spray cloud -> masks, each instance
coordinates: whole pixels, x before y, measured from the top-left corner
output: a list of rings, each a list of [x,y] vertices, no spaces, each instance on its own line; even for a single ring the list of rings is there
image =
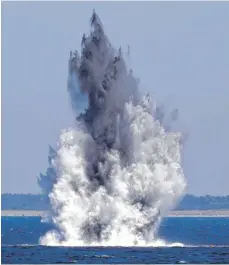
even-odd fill
[[[81,44],[82,48],[81,55],[76,52],[70,54],[68,89],[73,111],[77,114],[77,101],[78,89],[88,97],[88,108],[77,117],[75,128],[67,129],[61,134],[57,149],[50,148],[49,157],[49,167],[45,175],[40,176],[39,183],[44,192],[49,196],[51,221],[55,226],[55,230],[49,232],[39,239],[41,244],[78,246],[91,245],[129,246],[136,245],[149,245],[156,241],[158,227],[162,218],[170,208],[174,207],[185,190],[186,184],[181,164],[181,133],[173,132],[166,127],[163,120],[164,114],[150,95],[142,96],[139,90],[139,84],[132,71],[127,69],[121,49],[117,51],[113,48],[104,32],[103,25],[94,11],[91,20],[91,30],[88,38],[84,35]],[[177,115],[176,111],[171,114],[171,120]]]

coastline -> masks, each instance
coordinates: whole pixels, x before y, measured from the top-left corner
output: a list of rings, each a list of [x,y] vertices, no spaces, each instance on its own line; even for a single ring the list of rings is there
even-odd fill
[[[173,210],[175,211],[170,211],[166,217],[229,217],[229,210],[181,210],[177,211]],[[27,217],[38,216],[44,216],[46,213],[46,211],[42,211],[22,210],[2,210],[1,212],[1,216],[4,217],[8,217],[6,216],[13,217],[18,217],[23,216]]]

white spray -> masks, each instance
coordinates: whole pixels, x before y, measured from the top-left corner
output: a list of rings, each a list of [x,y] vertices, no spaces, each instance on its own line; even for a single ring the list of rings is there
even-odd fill
[[[149,95],[141,96],[138,82],[133,75],[132,70],[128,70],[123,58],[121,49],[116,52],[109,42],[98,17],[94,11],[91,20],[91,31],[89,37],[84,36],[82,40],[82,51],[80,57],[77,52],[70,55],[69,66],[69,78],[68,87],[73,109],[77,114],[77,101],[78,89],[88,96],[88,108],[77,117],[75,128],[65,130],[62,134],[56,151],[50,147],[49,162],[50,166],[46,174],[40,176],[39,183],[45,193],[48,194],[51,208],[50,213],[51,220],[56,229],[49,232],[39,239],[41,244],[52,245],[82,246],[89,245],[129,246],[138,245],[144,246],[157,244],[157,230],[162,218],[168,210],[175,206],[185,190],[186,185],[184,176],[181,166],[181,134],[169,131],[163,123],[163,116],[155,102]]]

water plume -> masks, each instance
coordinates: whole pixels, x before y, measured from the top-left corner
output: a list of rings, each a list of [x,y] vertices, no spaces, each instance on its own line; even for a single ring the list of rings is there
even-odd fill
[[[40,244],[53,245],[84,246],[86,245],[121,246],[139,245],[144,246],[158,244],[157,230],[162,218],[168,210],[175,206],[185,190],[186,185],[181,163],[181,146],[182,134],[178,132],[172,132],[164,121],[164,112],[150,95],[142,95],[139,88],[139,82],[134,76],[132,70],[127,68],[121,48],[116,51],[110,43],[98,16],[94,11],[91,20],[91,30],[89,36],[84,35],[81,44],[81,55],[77,51],[70,54],[69,66],[68,90],[73,111],[77,115],[75,128],[66,129],[62,133],[56,150],[50,147],[49,158],[49,167],[45,175],[40,176],[39,183],[44,192],[49,197],[50,205],[50,219],[56,228],[40,238]],[[79,91],[87,96],[88,106],[86,110],[79,115],[77,106]],[[176,110],[171,113],[171,121],[176,118],[178,114]]]

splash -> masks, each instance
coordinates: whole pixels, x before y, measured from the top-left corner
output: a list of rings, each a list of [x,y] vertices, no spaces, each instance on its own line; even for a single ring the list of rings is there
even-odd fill
[[[138,81],[133,75],[133,71],[126,66],[121,49],[117,51],[111,45],[105,33],[99,18],[94,11],[91,20],[91,30],[89,36],[83,36],[81,56],[76,52],[70,54],[68,90],[73,110],[77,116],[77,106],[79,91],[88,97],[88,108],[77,117],[75,128],[68,129],[62,132],[56,151],[50,147],[49,158],[49,167],[45,175],[40,176],[39,183],[43,190],[48,195],[50,203],[50,219],[56,228],[40,238],[40,243],[47,245],[58,245],[81,246],[89,245],[112,246],[131,246],[136,245],[145,246],[165,244],[157,238],[157,230],[162,218],[170,208],[174,207],[182,195],[186,187],[184,175],[181,166],[181,133],[173,132],[168,129],[164,122],[164,114],[149,95],[145,96],[141,95]],[[177,113],[172,112],[171,120]]]

